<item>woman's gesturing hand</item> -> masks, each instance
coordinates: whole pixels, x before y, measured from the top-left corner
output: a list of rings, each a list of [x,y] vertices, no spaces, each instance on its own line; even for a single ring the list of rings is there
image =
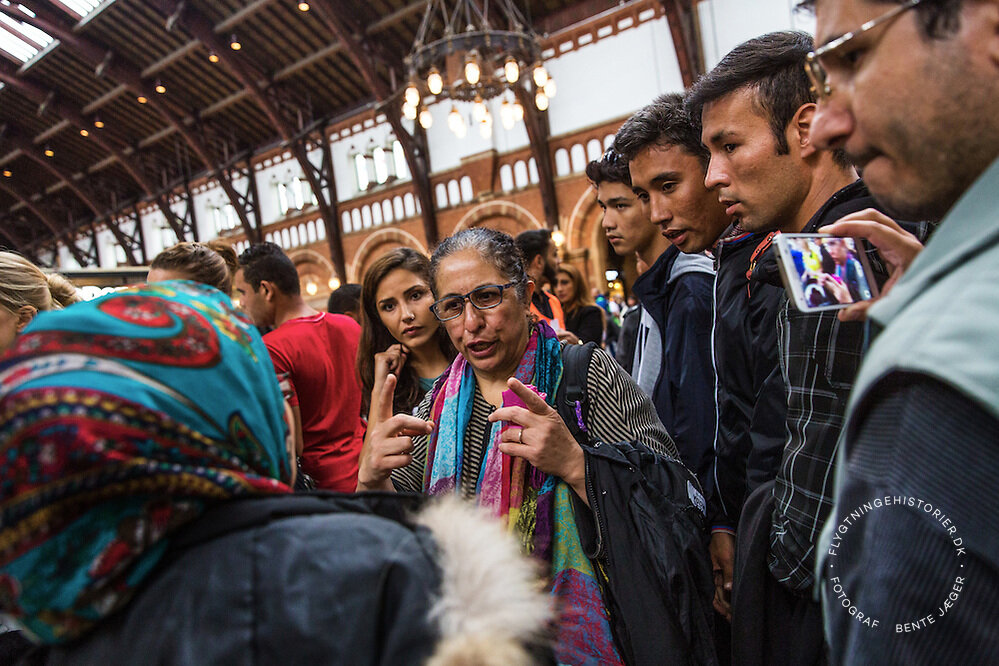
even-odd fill
[[[882,259],[892,270],[891,276],[881,289],[881,297],[885,296],[905,272],[923,247],[916,237],[902,228],[893,220],[877,210],[870,208],[845,216],[834,223],[818,229],[819,233],[864,238],[877,248]],[[838,316],[841,321],[861,321],[866,318],[867,310],[877,299],[857,303],[840,311]]]
[[[562,420],[557,411],[547,404],[543,398],[515,378],[509,378],[507,385],[525,404],[526,408],[517,406],[503,407],[493,412],[488,419],[492,422],[505,420],[511,424],[500,437],[500,451],[506,454],[523,458],[541,471],[559,477],[571,486],[580,498],[586,502],[584,453]]]
[[[379,410],[374,421],[369,422],[359,460],[358,482],[357,490],[393,490],[390,475],[392,470],[407,466],[412,460],[413,436],[429,434],[433,428],[433,423],[407,414],[392,414],[394,392],[397,380],[395,374],[388,374],[383,383],[382,389],[378,398]]]
[[[405,364],[408,357],[409,349],[401,344],[395,344],[388,347],[385,351],[379,352],[374,355],[374,379],[368,416],[369,428],[382,412],[380,401],[382,396],[385,380],[390,373],[397,376]]]

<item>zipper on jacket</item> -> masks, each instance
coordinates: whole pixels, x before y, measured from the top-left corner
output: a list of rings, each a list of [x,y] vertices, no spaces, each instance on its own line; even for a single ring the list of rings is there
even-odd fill
[[[590,462],[590,453],[584,451],[584,468],[586,492],[596,528],[596,550],[592,558],[598,560],[604,557],[604,538],[605,530],[602,515],[598,508],[596,494],[593,488],[591,479]]]

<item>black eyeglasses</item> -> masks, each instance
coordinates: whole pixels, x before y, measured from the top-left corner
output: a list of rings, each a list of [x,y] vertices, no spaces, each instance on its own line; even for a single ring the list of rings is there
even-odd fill
[[[484,310],[497,307],[503,301],[503,292],[518,283],[510,282],[503,285],[483,285],[476,288],[464,295],[449,295],[438,300],[429,307],[440,322],[451,320],[464,314],[466,299],[477,309]]]
[[[908,0],[884,14],[866,22],[857,29],[830,41],[821,47],[809,53],[806,58],[805,68],[810,80],[812,91],[819,99],[827,98],[832,92],[832,88],[828,81],[828,74],[820,62],[820,59],[838,50],[857,37],[879,25],[922,3],[925,0]]]

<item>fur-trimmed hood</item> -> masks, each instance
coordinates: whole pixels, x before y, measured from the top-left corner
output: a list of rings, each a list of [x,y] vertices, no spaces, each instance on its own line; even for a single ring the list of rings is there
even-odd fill
[[[416,522],[430,530],[437,545],[442,576],[441,589],[430,610],[431,621],[440,631],[441,639],[427,666],[506,666],[537,663],[537,652],[550,642],[547,635],[554,617],[551,598],[545,591],[539,563],[521,554],[517,541],[498,522],[470,503],[453,497],[431,502],[416,518]]]

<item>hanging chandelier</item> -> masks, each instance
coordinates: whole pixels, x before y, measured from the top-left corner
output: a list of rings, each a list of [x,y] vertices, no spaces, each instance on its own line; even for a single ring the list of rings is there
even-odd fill
[[[508,131],[524,118],[524,110],[514,93],[514,86],[520,85],[533,94],[535,105],[542,112],[548,109],[550,98],[555,95],[555,84],[542,64],[541,47],[538,38],[512,0],[428,0],[426,11],[416,36],[412,50],[405,60],[409,79],[403,95],[402,115],[428,129],[434,120],[427,102],[453,100],[446,120],[452,132],[462,139],[468,132],[465,116],[458,109],[458,102],[472,103],[471,119],[485,138],[491,135],[494,120],[486,101],[502,97],[499,113],[501,123]],[[521,75],[529,69],[530,76]]]

